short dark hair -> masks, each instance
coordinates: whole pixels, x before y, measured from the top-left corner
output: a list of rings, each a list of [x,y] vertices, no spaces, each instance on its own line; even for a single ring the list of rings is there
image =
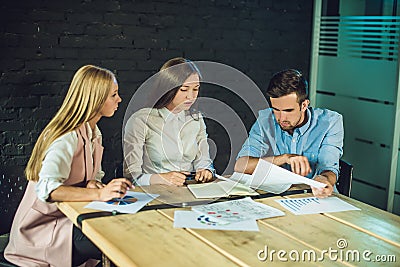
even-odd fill
[[[300,71],[293,69],[287,69],[274,74],[270,81],[266,92],[267,98],[276,98],[288,95],[292,93],[297,93],[297,99],[299,104],[303,102],[304,100],[308,99],[308,84],[302,73]]]
[[[196,65],[191,61],[181,57],[177,57],[169,60],[162,66],[158,75],[158,88],[155,88],[160,96],[154,105],[154,108],[160,109],[167,106],[173,100],[179,89],[187,79],[187,78],[193,74],[198,74],[201,80],[201,75]],[[167,90],[167,92],[163,93],[163,90]]]

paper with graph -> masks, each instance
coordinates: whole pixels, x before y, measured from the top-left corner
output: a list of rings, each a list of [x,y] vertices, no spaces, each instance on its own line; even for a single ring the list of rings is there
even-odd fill
[[[104,202],[100,201],[93,201],[84,207],[87,208],[106,211],[116,211],[122,213],[135,213],[145,206],[148,203],[160,195],[154,194],[150,194],[138,192],[131,191],[127,191],[126,195],[121,198],[116,198],[109,201]]]
[[[334,212],[338,212],[352,210],[360,210],[360,209],[336,197],[330,197],[321,199],[314,197],[308,197],[306,198],[290,198],[275,200],[283,207],[291,212],[296,215],[310,214],[323,213]]]
[[[221,222],[212,217],[192,211],[176,210],[174,213],[174,228],[188,228],[197,229],[220,230],[224,230],[247,231],[259,231],[259,229],[256,220],[238,221],[240,222],[226,224],[225,222]]]
[[[205,205],[192,207],[192,210],[205,215],[212,217],[221,222],[232,223],[242,221],[262,219],[267,218],[279,216],[285,216],[284,212],[277,209],[261,203],[257,202],[248,197],[241,199],[216,203]]]

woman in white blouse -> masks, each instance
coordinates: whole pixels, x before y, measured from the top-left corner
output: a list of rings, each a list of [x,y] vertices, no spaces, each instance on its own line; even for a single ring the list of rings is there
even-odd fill
[[[197,98],[199,91],[201,74],[194,63],[183,58],[175,58],[166,62],[157,74],[152,96],[159,95],[154,101],[153,108],[143,108],[133,114],[128,120],[125,127],[124,138],[125,175],[133,176],[139,185],[160,184],[175,185],[180,186],[184,184],[186,176],[191,172],[196,172],[195,181],[208,182],[213,178],[213,165],[209,155],[209,147],[207,141],[206,127],[203,118],[199,112],[195,112],[191,108]]]
[[[123,196],[132,185],[128,179],[122,178],[115,179],[106,185],[102,183],[101,179],[104,175],[100,168],[103,149],[101,142],[101,134],[96,124],[103,116],[112,117],[122,99],[118,96],[118,85],[113,73],[108,70],[88,64],[79,69],[74,76],[62,106],[55,116],[49,123],[38,138],[25,171],[28,182],[27,188],[16,213],[10,234],[10,240],[5,252],[5,259],[20,266],[58,266],[62,267],[77,266],[88,260],[86,267],[98,263],[94,259],[101,260],[101,253],[82,233],[72,222],[59,211],[55,203],[59,201],[90,201],[95,200],[106,201]]]

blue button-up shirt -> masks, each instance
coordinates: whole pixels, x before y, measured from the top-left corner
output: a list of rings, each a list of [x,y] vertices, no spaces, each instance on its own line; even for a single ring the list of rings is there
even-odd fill
[[[318,108],[314,109],[310,107],[307,110],[308,119],[307,123],[300,127],[295,129],[292,135],[281,129],[273,114],[273,109],[267,109],[259,111],[259,117],[252,127],[248,137],[239,153],[237,158],[245,156],[256,157],[256,158],[274,156],[285,154],[296,154],[306,156],[313,171],[306,177],[310,178],[325,171],[331,171],[335,173],[337,178],[339,171],[339,159],[342,155],[343,151],[343,141],[344,135],[342,115],[331,110]],[[283,167],[290,170],[290,166],[286,163]]]

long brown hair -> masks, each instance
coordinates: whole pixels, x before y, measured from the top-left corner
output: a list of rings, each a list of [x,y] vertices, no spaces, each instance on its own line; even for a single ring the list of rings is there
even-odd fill
[[[157,98],[155,103],[153,107],[159,109],[166,107],[167,105],[171,103],[180,88],[190,75],[197,74],[201,80],[201,74],[196,65],[191,61],[181,57],[177,57],[169,60],[162,66],[158,74],[157,81],[155,88],[157,94],[162,96]],[[163,90],[167,90],[167,92],[163,94]]]
[[[116,80],[114,74],[110,71],[106,69],[91,65],[87,65],[82,67],[75,73],[66,96],[60,108],[54,117],[45,128],[40,135],[35,145],[25,171],[26,176],[28,180],[35,181],[39,181],[39,175],[46,152],[49,147],[55,140],[63,135],[76,129],[84,123],[89,121],[99,113],[105,102],[111,89],[113,84]]]

